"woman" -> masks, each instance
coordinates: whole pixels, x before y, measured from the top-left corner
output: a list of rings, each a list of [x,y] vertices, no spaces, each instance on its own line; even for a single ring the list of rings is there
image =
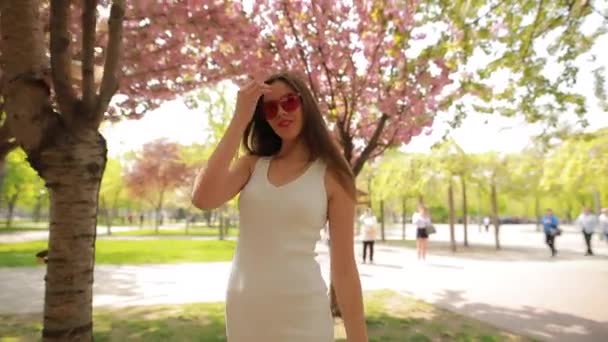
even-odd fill
[[[363,255],[363,263],[366,263],[367,256],[367,252],[369,249],[369,259],[370,263],[374,263],[374,246],[377,233],[376,227],[377,225],[377,220],[374,216],[372,212],[371,208],[367,208],[363,214],[360,219],[362,228],[362,232],[361,236],[363,245],[362,257]]]
[[[226,329],[229,342],[252,341],[267,341],[322,342],[333,341],[333,323],[327,291],[314,251],[320,229],[329,221],[331,269],[332,277],[343,318],[348,341],[368,341],[364,317],[361,287],[353,249],[355,194],[354,178],[349,166],[331,138],[317,105],[305,83],[291,73],[281,73],[271,77],[263,83],[252,81],[240,89],[237,97],[235,113],[224,135],[209,160],[206,169],[197,176],[192,198],[193,204],[205,209],[218,207],[240,193],[239,203],[240,233],[228,286],[226,302]],[[237,151],[241,137],[248,152],[230,168],[230,162]]]
[[[583,234],[586,245],[587,250],[585,254],[587,256],[593,256],[594,254],[592,250],[592,238],[596,228],[598,224],[598,219],[596,215],[592,211],[590,207],[585,207],[583,212],[579,216],[576,221],[577,226],[580,228]]]
[[[427,208],[423,205],[419,205],[417,212],[413,214],[412,218],[412,222],[417,228],[417,234],[416,232],[417,242],[416,241],[418,259],[426,260],[428,241],[428,229],[432,224]]]

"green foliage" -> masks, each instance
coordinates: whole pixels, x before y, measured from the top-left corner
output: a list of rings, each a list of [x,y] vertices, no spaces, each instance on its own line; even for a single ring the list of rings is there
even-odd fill
[[[107,218],[111,221],[118,208],[127,208],[133,206],[133,202],[128,195],[124,178],[124,170],[121,161],[117,159],[109,158],[106,164],[106,168],[102,179],[99,196],[99,205],[101,210],[107,212]]]
[[[1,198],[4,205],[11,204],[16,205],[21,204],[26,207],[30,207],[34,205],[37,199],[41,196],[46,196],[46,190],[43,181],[27,162],[25,153],[20,149],[16,149],[7,155],[5,163],[5,168],[3,181]]]
[[[391,149],[371,167],[364,169],[363,177],[372,177],[372,197],[376,208],[381,199],[385,201],[385,208],[396,213],[401,213],[402,198],[414,199],[423,198],[436,220],[443,220],[447,211],[447,180],[451,177],[465,177],[467,185],[469,216],[486,215],[490,212],[490,187],[493,182],[498,190],[498,206],[500,216],[521,216],[532,218],[547,207],[553,208],[560,217],[572,217],[584,206],[593,204],[593,192],[598,191],[604,207],[608,202],[608,128],[589,134],[572,136],[549,148],[540,143],[519,153],[501,155],[496,153],[466,154],[453,142],[449,140],[436,146],[429,155],[404,153]],[[461,186],[455,186],[455,203],[457,216],[462,216]],[[415,200],[409,200],[408,212],[414,209]]]
[[[573,118],[584,127],[586,123],[585,114],[589,109],[590,94],[580,93],[574,85],[580,79],[580,68],[582,59],[586,61],[585,69],[595,70],[594,75],[596,82],[595,96],[604,110],[608,110],[605,99],[606,89],[604,62],[595,55],[602,47],[598,45],[606,36],[608,29],[605,3],[596,1],[542,0],[500,0],[494,1],[472,0],[430,0],[421,3],[424,21],[434,25],[445,24],[449,29],[442,33],[438,46],[445,41],[449,51],[446,55],[449,65],[471,75],[458,80],[462,91],[475,95],[481,101],[456,101],[450,104],[454,115],[451,126],[457,127],[471,109],[483,113],[499,113],[506,116],[523,115],[528,122],[537,122],[545,126],[544,135],[557,135],[567,123],[572,124]],[[496,88],[495,76],[500,76],[501,84]]]

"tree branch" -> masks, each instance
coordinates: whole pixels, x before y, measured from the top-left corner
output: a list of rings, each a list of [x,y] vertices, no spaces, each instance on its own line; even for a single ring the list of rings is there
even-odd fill
[[[375,148],[378,146],[378,142],[386,124],[388,120],[389,116],[385,113],[383,113],[373,134],[368,143],[360,155],[355,162],[353,168],[353,173],[356,175],[361,171],[365,163],[370,157]]]
[[[522,50],[524,52],[521,54],[524,64],[527,59],[529,49],[535,36],[535,32],[537,27],[538,27],[540,21],[541,15],[543,12],[544,0],[540,0],[538,6],[537,12],[527,41],[524,42],[525,44]]]
[[[483,14],[479,16],[471,22],[466,24],[466,26],[472,26],[478,24],[479,21],[487,16],[495,10],[500,6],[505,3],[506,3],[506,0],[503,0],[499,1],[490,7],[488,11]]]
[[[298,52],[305,69],[310,85],[312,91],[318,102],[319,100],[319,94],[316,88],[312,78],[312,74],[309,66],[307,60],[305,53],[303,49],[303,45],[301,40],[296,29],[293,19],[291,18],[287,3],[288,2],[284,2],[284,8],[286,19],[287,17],[288,22],[296,41],[296,45],[299,47]]]
[[[71,51],[70,46],[71,38],[68,29],[68,24],[70,0],[52,0],[50,10],[50,49],[51,73],[55,92],[60,110],[65,116],[69,124],[74,114],[75,106],[77,99],[76,95],[71,83]]]
[[[97,0],[84,0],[83,6],[82,21],[83,34],[82,49],[83,60],[81,65],[82,71],[82,96],[85,115],[90,115],[90,112],[94,109],[95,101],[94,62],[94,51],[96,27],[96,12]]]
[[[338,128],[338,132],[340,136],[340,142],[342,146],[343,150],[343,154],[347,162],[351,163],[353,149],[354,147],[352,141],[352,137],[348,133],[348,127],[345,127],[345,122],[339,118],[338,119],[336,125]]]
[[[386,25],[385,24],[378,33],[378,42],[373,51],[372,55],[372,59],[369,65],[365,74],[365,78],[361,85],[363,86],[359,89],[359,93],[352,97],[354,101],[361,96],[361,93],[365,88],[368,82],[369,76],[378,59],[378,53],[383,42],[384,37],[384,33]],[[354,103],[345,120],[346,127],[350,127],[352,117],[355,111],[355,106]]]
[[[125,11],[125,5],[124,0],[115,0],[112,5],[110,15],[108,22],[109,37],[107,46],[103,77],[101,82],[99,96],[95,108],[93,121],[93,125],[96,129],[103,119],[105,112],[113,95],[118,89],[118,74],[120,70],[120,52],[122,45],[123,22]]]

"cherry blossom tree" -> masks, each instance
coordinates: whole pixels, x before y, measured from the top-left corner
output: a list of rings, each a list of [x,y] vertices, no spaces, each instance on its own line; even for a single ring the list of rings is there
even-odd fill
[[[414,18],[416,7],[415,1],[395,2],[365,1],[346,2],[342,1],[255,1],[250,19],[257,25],[266,28],[262,33],[259,44],[275,68],[297,71],[307,80],[329,123],[343,147],[344,156],[350,161],[355,174],[359,173],[367,160],[381,154],[388,147],[407,142],[432,124],[434,114],[440,105],[439,96],[449,82],[450,69],[446,63],[446,58],[433,52],[433,47],[426,47],[417,56],[411,57],[414,45],[423,46],[424,35],[414,31],[418,24]]]
[[[45,182],[50,194],[50,228],[42,339],[46,341],[92,340],[92,291],[99,188],[106,161],[106,142],[99,132],[99,125],[104,119],[135,118],[186,91],[231,75],[222,62],[233,58],[237,50],[229,45],[248,47],[248,34],[254,32],[240,13],[240,5],[228,2],[89,0],[78,2],[55,0],[2,1],[0,9],[2,104],[3,116],[0,121],[0,153],[19,144],[25,152],[28,161]]]
[[[181,157],[180,146],[176,143],[170,142],[164,139],[160,139],[155,141],[145,144],[142,151],[136,154],[133,164],[126,174],[126,185],[132,195],[151,204],[155,210],[156,215],[155,228],[157,234],[164,202],[171,191],[189,182],[193,171]]]

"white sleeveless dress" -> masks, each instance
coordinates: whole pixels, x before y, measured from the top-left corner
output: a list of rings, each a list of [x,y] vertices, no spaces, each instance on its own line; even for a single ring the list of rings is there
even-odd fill
[[[326,285],[322,277],[320,267],[315,258],[315,246],[320,237],[320,230],[324,227],[327,216],[327,197],[324,184],[325,164],[318,160],[312,163],[305,172],[296,179],[282,186],[274,186],[267,179],[270,158],[262,157],[257,161],[250,179],[242,191],[239,200],[240,233],[228,286],[226,302],[226,329],[228,342],[325,342],[334,341],[333,322]]]

